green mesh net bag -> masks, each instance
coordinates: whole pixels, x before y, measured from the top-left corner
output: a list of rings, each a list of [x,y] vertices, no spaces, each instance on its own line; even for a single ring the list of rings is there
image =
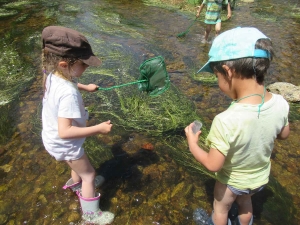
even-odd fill
[[[153,58],[151,58],[145,61],[141,64],[139,68],[140,72],[140,76],[138,80],[133,82],[127,83],[106,88],[99,87],[98,90],[110,90],[112,89],[130,85],[134,84],[138,84],[138,89],[143,92],[147,92],[150,96],[156,96],[161,94],[167,90],[170,86],[170,81],[169,77],[163,57],[159,56]]]
[[[169,88],[170,84],[169,76],[168,75],[164,61],[164,59],[160,56],[146,60],[139,68],[140,72],[140,76],[138,80],[145,81],[138,84],[138,89],[141,91],[145,91],[150,94],[148,95],[154,96],[158,95],[164,92]]]

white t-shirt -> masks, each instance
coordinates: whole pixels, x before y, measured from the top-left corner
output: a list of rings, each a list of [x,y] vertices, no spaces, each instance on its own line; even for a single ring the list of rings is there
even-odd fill
[[[84,150],[82,146],[85,138],[67,139],[61,139],[58,134],[58,117],[67,118],[72,119],[72,125],[79,127],[85,127],[88,114],[85,109],[82,97],[77,87],[77,85],[69,81],[65,80],[50,73],[47,78],[46,83],[46,91],[43,99],[42,120],[43,127],[42,136],[43,143],[48,153],[57,159],[55,160],[75,160],[80,158],[84,154]]]
[[[274,145],[274,141],[284,126],[288,126],[288,120],[289,106],[286,100],[280,95],[272,94],[272,98],[263,104],[258,118],[258,105],[245,104],[241,103],[235,103],[225,111],[219,114],[214,118],[211,129],[206,141],[207,145],[218,150],[226,157],[223,167],[216,174],[217,178],[221,183],[230,185],[241,190],[257,188],[268,183],[271,165],[270,158]]]

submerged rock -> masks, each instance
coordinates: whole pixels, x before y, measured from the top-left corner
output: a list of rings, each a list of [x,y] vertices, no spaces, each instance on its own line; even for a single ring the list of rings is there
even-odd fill
[[[282,95],[288,102],[300,102],[300,87],[289,83],[283,82],[276,82],[267,86],[267,90],[273,93]]]
[[[145,143],[142,145],[142,149],[143,149],[147,150],[152,151],[154,148],[153,144],[149,143]]]

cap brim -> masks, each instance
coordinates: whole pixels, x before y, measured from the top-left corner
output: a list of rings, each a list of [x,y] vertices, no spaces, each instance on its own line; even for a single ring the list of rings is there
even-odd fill
[[[214,73],[209,64],[210,64],[210,61],[209,61],[200,69],[199,69],[197,73],[204,72]]]
[[[87,59],[81,59],[84,63],[90,66],[100,66],[102,62],[101,61],[100,59],[95,56],[91,56]]]

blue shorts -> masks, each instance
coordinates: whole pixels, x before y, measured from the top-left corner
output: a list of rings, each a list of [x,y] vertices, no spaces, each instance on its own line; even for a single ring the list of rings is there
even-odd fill
[[[242,190],[235,188],[234,187],[227,184],[227,187],[236,195],[243,195],[250,194],[254,194],[264,189],[265,185],[264,185],[252,190],[250,189]]]

